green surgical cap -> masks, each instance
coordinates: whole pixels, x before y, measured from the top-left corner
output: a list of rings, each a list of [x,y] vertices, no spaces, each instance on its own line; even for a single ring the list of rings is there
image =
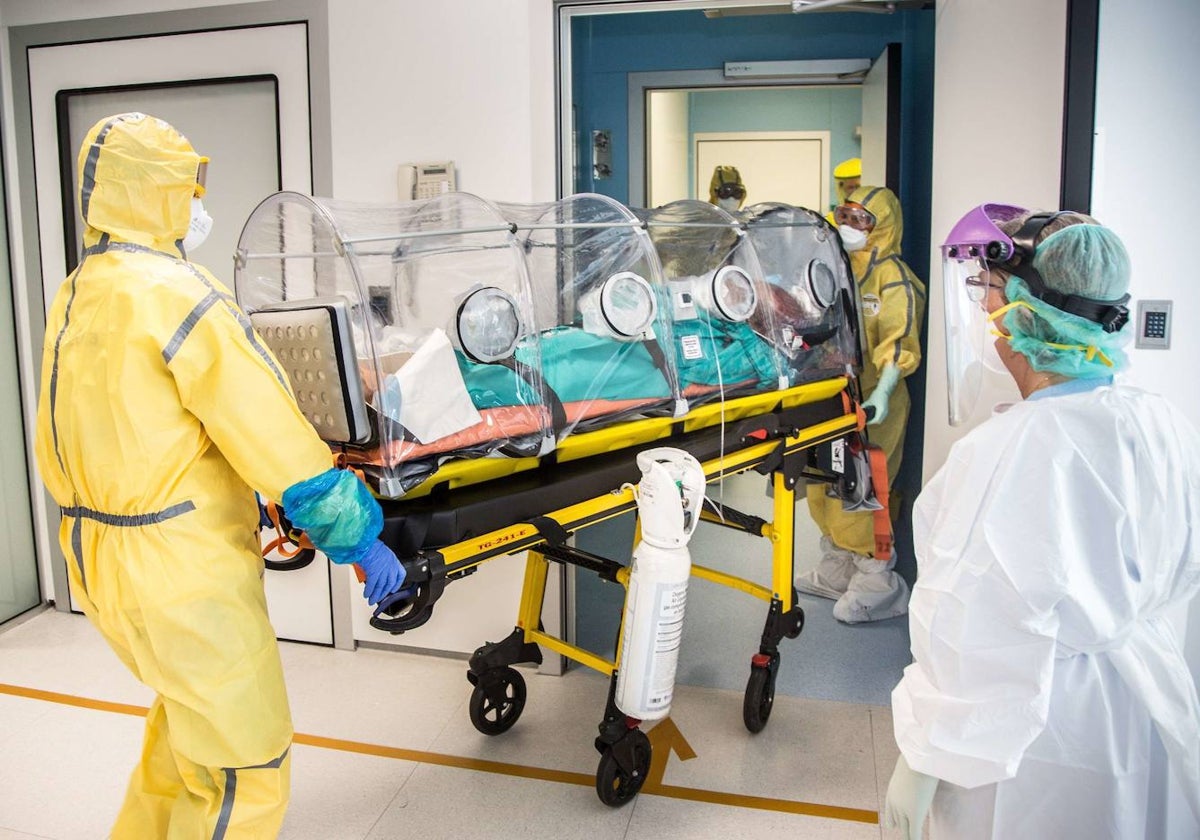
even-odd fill
[[[1035,370],[1056,372],[1073,378],[1108,376],[1125,368],[1129,362],[1123,348],[1132,336],[1128,325],[1115,333],[1106,333],[1100,325],[1087,319],[1064,312],[1034,297],[1025,281],[1014,275],[1009,278],[1006,290],[1008,301],[1024,301],[1030,308],[1017,308],[1007,314],[1004,321],[1011,334],[1010,342],[1013,349],[1027,356]],[[1056,231],[1036,246],[1033,263],[1049,289],[1099,300],[1117,300],[1128,292],[1131,270],[1129,257],[1120,239],[1105,226],[1077,223]]]
[[[1128,292],[1131,270],[1129,257],[1121,240],[1109,228],[1091,224],[1078,224],[1065,227],[1053,233],[1036,246],[1033,263],[1048,287],[1066,294],[1074,294],[1100,300],[1111,300],[1119,298]]]

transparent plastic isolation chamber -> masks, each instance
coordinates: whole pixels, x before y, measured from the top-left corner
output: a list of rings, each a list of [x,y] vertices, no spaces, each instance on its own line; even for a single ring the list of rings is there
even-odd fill
[[[857,330],[839,320],[857,315],[847,261],[824,219],[799,208],[760,205],[740,220],[703,201],[678,202],[653,210],[633,210],[605,196],[582,194],[543,204],[496,204],[466,193],[449,193],[427,201],[372,205],[283,192],[265,198],[245,224],[236,254],[234,286],[238,302],[287,375],[300,408],[323,439],[383,497],[400,498],[451,462],[488,458],[535,458],[549,453],[566,437],[646,417],[677,417],[706,402],[777,389],[857,368]]]

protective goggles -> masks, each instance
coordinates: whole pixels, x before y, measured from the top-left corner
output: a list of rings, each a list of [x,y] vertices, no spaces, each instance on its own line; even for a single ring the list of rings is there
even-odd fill
[[[206,192],[206,183],[209,161],[209,157],[201,157],[198,167],[196,178],[196,185],[194,193],[195,197],[202,197]]]
[[[839,226],[848,226],[868,233],[876,224],[876,216],[860,204],[853,202],[847,202],[837,206],[834,210],[834,221]]]
[[[741,199],[745,197],[746,191],[743,185],[735,182],[726,182],[717,186],[715,193],[718,198],[734,198]]]

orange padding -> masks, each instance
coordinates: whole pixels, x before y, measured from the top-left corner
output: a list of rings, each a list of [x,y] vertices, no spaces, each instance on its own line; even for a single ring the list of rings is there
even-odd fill
[[[881,505],[880,509],[873,512],[875,547],[874,557],[882,562],[891,559],[894,543],[889,506],[889,484],[886,455],[881,447],[874,445],[868,445],[867,450],[875,495]]]
[[[386,446],[367,451],[347,451],[345,461],[387,467],[435,455],[449,454],[491,441],[502,441],[535,433],[547,428],[551,421],[549,408],[539,405],[518,405],[479,409],[480,422],[459,432],[448,435],[426,444],[409,441],[392,441]],[[623,413],[663,403],[662,397],[621,400],[597,399],[564,403],[563,408],[569,425],[607,415]],[[691,385],[684,391],[684,398],[708,395],[720,389],[716,386]],[[753,384],[754,379],[732,384],[731,388]]]

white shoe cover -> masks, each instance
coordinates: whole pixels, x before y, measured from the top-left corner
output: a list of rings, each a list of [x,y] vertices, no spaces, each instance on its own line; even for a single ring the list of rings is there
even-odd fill
[[[800,591],[821,597],[837,600],[845,593],[856,570],[853,553],[839,548],[826,536],[821,536],[822,556],[816,567],[798,576],[795,581],[796,588]]]
[[[906,614],[909,598],[909,589],[905,580],[892,570],[895,563],[894,555],[886,562],[860,555],[854,555],[853,563],[857,570],[850,579],[846,590],[833,606],[833,615],[839,621],[852,624],[888,619]]]

